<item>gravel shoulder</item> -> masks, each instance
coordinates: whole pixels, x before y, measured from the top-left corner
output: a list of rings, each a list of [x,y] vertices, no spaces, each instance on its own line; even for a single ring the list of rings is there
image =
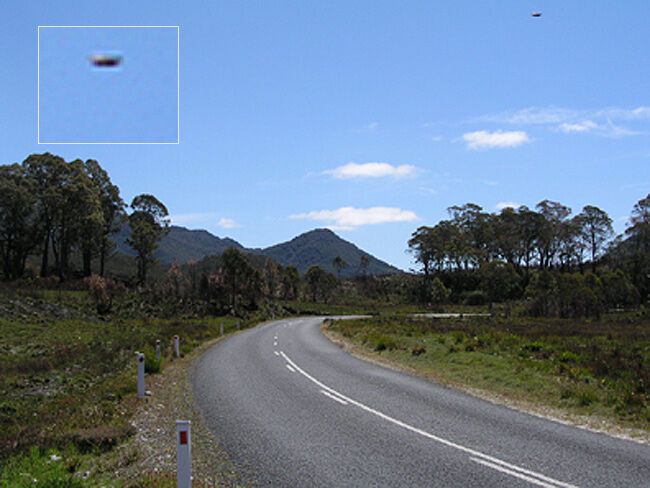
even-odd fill
[[[190,380],[194,367],[194,362],[203,353],[224,338],[220,338],[201,345],[190,354],[166,365],[161,374],[147,376],[146,388],[152,393],[143,400],[132,420],[136,433],[129,446],[124,446],[123,450],[130,453],[136,459],[114,473],[129,486],[175,486],[176,460],[175,433],[175,423],[177,419],[192,420],[192,471],[194,486],[220,486],[229,487],[242,486],[226,452],[220,446],[218,440],[205,426],[202,416],[196,408]]]

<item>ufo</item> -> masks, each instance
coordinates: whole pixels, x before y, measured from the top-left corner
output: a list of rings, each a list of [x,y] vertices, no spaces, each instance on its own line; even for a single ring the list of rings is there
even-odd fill
[[[105,67],[109,68],[118,67],[122,62],[122,56],[113,54],[94,54],[88,57],[93,66],[98,67]]]
[[[535,11],[531,13],[531,16],[534,17],[541,17],[542,15],[542,13],[538,11]]]

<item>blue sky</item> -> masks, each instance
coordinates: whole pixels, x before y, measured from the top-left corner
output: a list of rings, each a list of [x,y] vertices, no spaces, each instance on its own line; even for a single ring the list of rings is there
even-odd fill
[[[590,203],[609,211],[620,233],[634,203],[650,192],[650,102],[647,82],[650,78],[650,4],[646,1],[607,2],[497,1],[410,2],[384,1],[111,2],[108,10],[93,2],[5,1],[0,40],[5,47],[5,74],[0,79],[0,145],[3,164],[22,160],[28,153],[50,151],[68,158],[96,158],[106,167],[128,201],[137,193],[152,192],[167,204],[176,223],[233,237],[248,246],[260,247],[283,241],[311,228],[328,226],[366,250],[404,269],[412,265],[405,244],[415,227],[445,218],[447,206],[473,201],[491,212],[506,204],[534,205],[544,198],[558,200],[577,210]],[[180,145],[36,145],[36,29],[37,25],[180,25]],[[531,18],[532,10],[542,10],[542,18]]]
[[[39,51],[40,142],[178,142],[178,29],[167,27],[145,28],[41,27]],[[97,55],[121,56],[122,61],[118,68],[94,67],[89,58]]]

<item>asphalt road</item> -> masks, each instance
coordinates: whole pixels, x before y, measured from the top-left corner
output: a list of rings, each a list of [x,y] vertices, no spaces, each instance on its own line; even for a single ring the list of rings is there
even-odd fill
[[[193,377],[194,394],[210,428],[219,438],[246,481],[257,486],[338,486],[515,487],[650,487],[650,447],[575,428],[504,408],[436,384],[356,359],[326,339],[319,330],[320,318],[280,320],[234,335],[208,351],[196,365]]]

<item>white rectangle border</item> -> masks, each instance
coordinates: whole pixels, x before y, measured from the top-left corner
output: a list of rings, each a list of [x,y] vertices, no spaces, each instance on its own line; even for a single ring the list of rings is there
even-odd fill
[[[180,145],[180,26],[176,25],[150,25],[90,26],[62,25],[39,25],[37,28],[37,145],[98,145],[102,144],[109,145]],[[41,142],[40,139],[40,28],[173,28],[177,29],[177,142]]]

